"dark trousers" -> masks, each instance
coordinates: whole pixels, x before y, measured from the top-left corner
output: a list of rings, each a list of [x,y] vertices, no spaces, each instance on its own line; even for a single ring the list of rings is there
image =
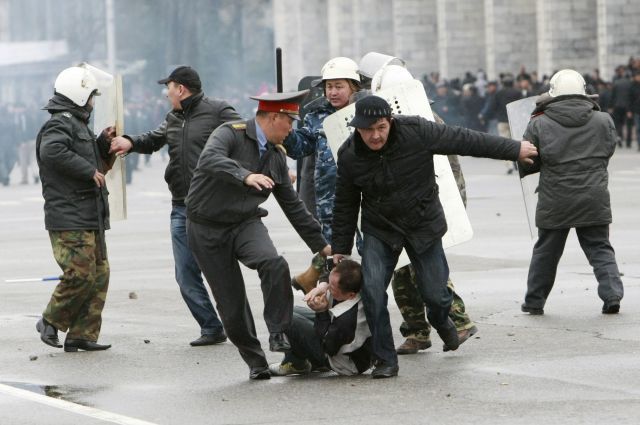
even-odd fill
[[[293,305],[293,296],[290,284],[290,274],[288,264],[277,252],[269,236],[266,228],[260,220],[256,219],[235,226],[219,227],[203,225],[187,220],[187,230],[189,243],[194,255],[210,286],[227,335],[237,348],[245,362],[251,367],[267,366],[267,361],[256,335],[256,329],[247,297],[239,262],[251,269],[258,271],[264,303],[264,318],[269,332],[284,332],[290,327]]]
[[[627,109],[623,108],[615,107],[612,115],[617,134],[620,139],[620,145],[622,145],[623,135],[623,128],[625,125],[627,130],[626,141],[626,146],[629,147],[631,146],[632,135],[633,125],[633,120],[627,117]]]
[[[223,332],[223,326],[211,302],[210,297],[204,284],[201,271],[187,243],[186,216],[185,206],[174,205],[172,209],[170,230],[171,230],[172,247],[175,264],[175,277],[180,289],[181,294],[190,311],[200,327],[201,335],[214,335]]]
[[[291,324],[286,333],[289,339],[291,346],[291,350],[287,352],[282,363],[291,362],[298,366],[305,360],[309,360],[311,364],[317,367],[329,365],[324,351],[322,338],[316,332],[314,326],[315,312],[308,307],[294,306]]]
[[[565,246],[566,239],[570,229],[544,229],[538,228],[538,239],[534,247],[529,270],[525,303],[528,307],[543,308],[547,298],[553,287],[559,262]],[[609,225],[581,227],[575,229],[580,245],[593,269],[596,278],[598,282],[598,295],[605,302],[622,300],[623,294],[623,287],[615,257],[615,253],[609,241]]]
[[[397,365],[397,358],[387,306],[388,297],[386,292],[399,257],[400,251],[395,251],[386,243],[369,234],[365,234],[362,257],[363,285],[361,292],[366,316],[372,334],[373,352],[375,358],[383,361],[389,365]],[[433,327],[440,329],[447,325],[448,315],[452,301],[452,291],[446,287],[449,274],[449,269],[443,249],[441,239],[435,239],[424,252],[417,253],[410,245],[404,246],[414,268],[416,276],[416,284],[421,297],[428,309],[428,318]]]

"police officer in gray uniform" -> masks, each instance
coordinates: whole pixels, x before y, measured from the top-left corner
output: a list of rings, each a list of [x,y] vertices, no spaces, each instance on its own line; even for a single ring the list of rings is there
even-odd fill
[[[188,242],[212,290],[226,333],[250,368],[250,379],[270,379],[267,360],[258,340],[252,315],[248,302],[239,262],[259,273],[264,301],[264,318],[270,333],[270,350],[283,352],[291,349],[285,333],[292,319],[293,300],[288,263],[277,252],[261,219],[268,213],[259,206],[273,193],[286,216],[313,253],[330,254],[330,247],[322,235],[320,225],[307,210],[295,191],[289,178],[285,152],[281,144],[292,128],[293,119],[298,119],[299,102],[307,91],[271,94],[252,98],[260,101],[255,119],[222,125],[211,134],[197,164],[186,201]]]

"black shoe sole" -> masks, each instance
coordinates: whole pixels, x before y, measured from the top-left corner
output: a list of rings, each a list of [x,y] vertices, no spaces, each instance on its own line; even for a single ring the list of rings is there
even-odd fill
[[[613,305],[607,306],[602,309],[602,314],[618,314],[620,309],[620,305],[619,304],[615,304]]]
[[[390,371],[378,373],[374,370],[371,375],[373,380],[374,379],[383,379],[387,378],[396,377],[398,376],[398,369],[393,370],[395,371]]]
[[[204,343],[197,343],[194,341],[190,342],[190,346],[194,347],[207,346],[220,344],[226,342],[228,338],[226,336],[222,338],[218,338]]]
[[[86,351],[103,351],[111,348],[111,345],[103,345],[85,342],[81,340],[73,340],[73,343],[69,343],[65,340],[64,349],[65,352],[78,352],[79,350]]]
[[[64,346],[58,342],[54,341],[50,341],[43,337],[42,334],[42,329],[40,325],[40,321],[38,321],[36,325],[36,329],[40,336],[41,341],[47,345],[48,345],[55,348],[61,348]]]
[[[474,327],[468,329],[469,333],[468,333],[466,338],[462,339],[459,336],[459,346],[461,345],[473,336],[478,332],[478,330],[476,326],[472,326]],[[443,352],[446,352],[451,351],[448,346],[447,347],[446,344],[443,347]]]
[[[542,315],[544,314],[544,310],[541,308],[528,307],[524,305],[521,306],[521,311],[527,313],[528,313],[531,315]]]
[[[255,374],[250,374],[250,380],[267,380],[271,378],[271,374],[268,368],[265,369]]]

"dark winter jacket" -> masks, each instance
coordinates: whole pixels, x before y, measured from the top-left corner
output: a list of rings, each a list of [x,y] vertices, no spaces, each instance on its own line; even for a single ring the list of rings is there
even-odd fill
[[[498,122],[503,123],[508,123],[508,117],[507,112],[506,105],[514,101],[521,99],[522,95],[520,91],[512,87],[504,87],[496,92],[494,105],[495,109],[495,116]]]
[[[640,114],[640,82],[634,81],[633,82],[630,89],[630,111],[636,114]]]
[[[338,173],[333,225],[333,253],[350,254],[360,206],[362,207],[362,231],[384,241],[398,252],[407,243],[411,244],[417,252],[422,252],[434,239],[442,237],[448,228],[438,194],[438,187],[435,180],[433,154],[455,154],[486,157],[498,159],[517,160],[520,149],[520,142],[461,128],[438,124],[416,116],[395,116],[392,122],[388,140],[380,151],[372,151],[365,144],[356,130],[343,145],[338,154]]]
[[[44,108],[51,114],[51,118],[44,124],[37,136],[36,145],[36,155],[44,198],[45,226],[47,230],[57,231],[70,230],[103,230],[109,228],[108,192],[106,187],[98,188],[93,178],[96,171],[105,172],[108,158],[109,142],[101,136],[97,139],[88,126],[90,113],[63,96],[56,94]]]
[[[538,192],[539,196],[536,212],[536,226],[545,229],[556,229],[610,224],[612,220],[608,184],[608,163],[615,150],[616,140],[615,127],[609,114],[599,111],[599,106],[592,100],[584,96],[560,96],[556,98],[547,98],[537,105],[523,138],[537,145],[539,155],[533,165],[522,167],[522,174],[540,173]]]
[[[200,157],[186,201],[189,220],[205,225],[217,227],[229,227],[251,219],[256,219],[267,215],[267,211],[259,207],[272,193],[292,225],[313,252],[317,252],[323,249],[327,243],[322,236],[320,226],[298,197],[288,175],[285,152],[268,142],[266,152],[260,157],[256,132],[256,120],[252,120],[222,125],[212,133]],[[244,185],[244,179],[251,173],[259,173],[269,176],[276,185],[270,190],[266,189],[260,190]]]
[[[617,79],[613,84],[611,95],[610,107],[614,109],[624,110],[625,111],[629,110],[630,104],[630,99],[631,87],[632,83],[630,79],[626,78]]]
[[[188,191],[191,179],[199,157],[209,136],[217,127],[226,122],[241,120],[235,109],[226,102],[222,100],[206,98],[201,91],[182,101],[182,110],[175,110],[168,113],[164,121],[157,129],[138,136],[125,136],[133,142],[133,151],[149,154],[168,144],[169,162],[165,171],[165,180],[168,184],[174,203],[183,203]]]
[[[316,313],[314,328],[317,335],[322,339],[322,346],[332,368],[336,372],[343,375],[353,375],[362,373],[371,367],[372,359],[371,334],[367,322],[360,293],[354,299],[338,302],[333,300],[328,291],[327,295],[333,307],[328,311]]]

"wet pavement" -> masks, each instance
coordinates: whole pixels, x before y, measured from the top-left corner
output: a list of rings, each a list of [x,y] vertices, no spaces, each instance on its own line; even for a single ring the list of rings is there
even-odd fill
[[[573,233],[569,237],[554,289],[541,317],[520,313],[532,245],[517,177],[508,175],[501,161],[466,158],[461,159],[468,186],[468,212],[475,232],[474,240],[447,250],[452,278],[480,332],[455,352],[442,353],[440,339],[433,333],[433,347],[417,355],[400,357],[400,377],[373,381],[368,374],[350,379],[329,373],[249,382],[247,369],[232,344],[192,348],[188,343],[200,334],[179,294],[174,278],[169,232],[170,198],[162,177],[164,164],[155,156],[149,168],[141,167],[129,189],[128,221],[112,223],[107,239],[112,274],[100,342],[114,345],[105,352],[66,353],[40,343],[34,324],[47,302],[55,282],[5,283],[6,279],[37,278],[58,274],[44,226],[39,185],[0,187],[0,424],[101,424],[105,423],[200,424],[356,424],[423,423],[462,424],[605,423],[636,424],[640,415],[640,289],[640,192],[640,167],[637,152],[621,151],[612,159],[610,182],[614,219],[610,234],[626,288],[620,315],[602,316],[594,277]],[[272,199],[266,205],[271,213],[265,220],[276,246],[296,272],[306,267],[311,256]],[[259,336],[266,350],[269,336],[261,316],[262,298],[256,272],[243,269]],[[389,305],[397,345],[402,340],[397,329],[402,318],[394,304]],[[71,403],[53,406],[24,397],[21,389],[44,398]],[[82,408],[106,413],[100,418],[81,413]],[[281,354],[266,353],[272,363],[280,360]]]

